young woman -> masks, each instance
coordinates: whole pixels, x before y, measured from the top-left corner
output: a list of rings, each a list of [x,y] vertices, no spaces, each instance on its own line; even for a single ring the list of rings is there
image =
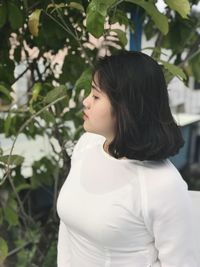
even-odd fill
[[[84,122],[83,126],[85,130],[74,147],[69,175],[61,189],[57,203],[57,209],[60,219],[57,262],[59,267],[180,267],[199,267],[194,230],[194,220],[192,214],[192,205],[187,185],[176,168],[168,158],[177,153],[184,143],[180,130],[173,118],[170,110],[166,85],[161,67],[150,57],[140,52],[123,51],[117,54],[100,58],[94,68],[92,84],[90,94],[83,100],[84,110]]]

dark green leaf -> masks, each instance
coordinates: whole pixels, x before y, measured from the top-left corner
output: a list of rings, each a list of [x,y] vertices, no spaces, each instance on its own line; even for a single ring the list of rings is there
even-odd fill
[[[14,61],[13,61],[9,59],[7,59],[4,63],[0,62],[0,81],[4,81],[0,83],[2,84],[6,84],[10,85],[5,87],[9,88],[9,86],[13,84],[15,79],[14,76],[14,72],[15,66]],[[3,53],[7,53],[7,51],[3,50],[2,49]],[[1,55],[2,57],[2,54]]]
[[[5,218],[9,225],[9,226],[13,226],[19,224],[18,215],[16,210],[11,206],[9,206],[7,205],[4,210],[4,214]]]
[[[92,86],[91,85],[92,76],[91,69],[90,68],[86,69],[81,75],[80,77],[76,82],[75,84],[76,92],[80,93],[79,92],[82,90],[80,89],[90,90],[88,89]]]
[[[14,59],[18,64],[21,60],[21,56],[22,48],[21,46],[17,46],[14,51]]]
[[[79,56],[81,55],[70,55],[72,54],[65,56],[64,62],[62,68],[62,73],[60,76],[60,81],[62,84],[66,83],[75,84],[75,83],[77,79],[82,73],[86,66],[85,61],[84,59]]]
[[[34,162],[32,166],[33,171],[33,175],[31,177],[31,186],[33,189],[36,188],[40,187],[42,185],[52,186],[54,179],[54,174],[56,170],[57,166],[55,166],[51,160],[46,157],[44,157],[39,160]]]
[[[16,187],[16,191],[18,192],[25,189],[30,189],[31,187],[32,186],[28,183],[22,183],[17,186]]]
[[[13,30],[16,30],[20,28],[21,26],[22,28],[23,22],[23,16],[21,10],[12,2],[8,2],[8,18],[10,23]]]
[[[0,84],[0,95],[1,97],[1,93],[6,96],[8,100],[12,100],[13,99],[10,94],[10,92],[4,85]]]
[[[4,2],[0,4],[0,27],[1,29],[4,25],[6,21],[7,13],[7,11],[5,3]]]

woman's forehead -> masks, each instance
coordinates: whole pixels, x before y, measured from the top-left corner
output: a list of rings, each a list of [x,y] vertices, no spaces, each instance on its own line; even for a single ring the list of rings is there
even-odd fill
[[[93,80],[92,80],[95,85],[98,86],[99,84],[99,76],[98,72],[95,72],[94,77],[93,75]]]
[[[94,83],[92,81],[92,89],[93,89],[98,92],[101,93],[102,93],[101,89]]]
[[[101,91],[98,80],[98,75],[96,72],[95,74],[92,81],[92,88],[99,92],[100,93],[102,93],[102,89]]]

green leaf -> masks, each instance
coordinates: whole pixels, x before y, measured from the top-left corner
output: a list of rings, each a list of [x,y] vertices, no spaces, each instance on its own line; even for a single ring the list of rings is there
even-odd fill
[[[32,89],[32,97],[30,101],[30,103],[37,101],[39,95],[42,88],[42,84],[40,83],[35,83]]]
[[[8,52],[9,50],[5,43],[4,45],[2,42],[3,47],[5,44],[5,50],[0,50],[5,52],[3,53],[1,53],[0,70],[0,78],[1,84],[5,84],[5,86],[8,87],[6,85],[10,85],[14,83],[15,81],[14,74],[15,64],[13,60],[9,59],[6,59],[3,63],[3,57],[8,57]],[[3,48],[4,47],[0,48],[3,49]],[[6,31],[7,33],[7,30]]]
[[[115,32],[117,35],[120,42],[123,46],[126,46],[127,42],[128,42],[126,34],[127,33],[119,29],[112,29],[111,31]]]
[[[1,29],[4,25],[6,21],[7,13],[7,11],[5,3],[3,2],[4,3],[0,4],[0,27]]]
[[[0,236],[0,263],[4,263],[3,262],[6,258],[8,254],[8,247],[6,241],[2,238]]]
[[[31,34],[35,37],[39,36],[38,35],[39,29],[39,23],[41,11],[41,9],[36,9],[29,17],[28,24],[29,30]]]
[[[8,2],[8,18],[10,23],[13,30],[16,30],[20,28],[21,26],[22,28],[23,22],[23,16],[21,11],[14,3],[10,2]]]
[[[10,200],[9,200],[5,208],[4,209],[4,214],[5,218],[9,225],[9,226],[13,226],[19,224],[17,209],[17,207],[16,202],[12,199]]]
[[[24,157],[19,155],[11,155],[10,158],[10,164],[13,165],[18,166],[16,165],[21,165],[23,163],[24,159]],[[3,164],[8,164],[8,161],[9,155],[2,155],[4,156],[0,156],[0,162],[5,163]]]
[[[42,84],[38,82],[39,83],[35,83],[33,86],[32,91],[32,96],[30,100],[30,102],[29,109],[31,113],[34,113],[34,102],[38,101],[39,103],[39,97],[42,98],[42,96],[40,96],[40,93],[42,89]],[[37,106],[37,103],[36,104]]]
[[[190,4],[188,0],[164,0],[167,5],[172,9],[178,12],[183,18],[187,18],[189,14],[190,10]]]
[[[46,124],[53,123],[55,122],[55,118],[53,114],[50,112],[46,110],[44,111],[40,114],[40,117],[46,121],[48,123]]]
[[[56,4],[52,3],[48,5],[46,10],[48,10],[50,8],[54,8],[56,10],[57,9],[66,7],[66,4],[64,3]]]
[[[116,0],[106,0],[108,1],[102,0],[92,0],[89,4],[87,9],[86,22],[86,27],[89,32],[95,37],[98,38],[103,34],[104,28],[104,24],[108,9],[112,6],[112,4],[116,2]]]
[[[157,60],[162,63],[165,68],[166,69],[172,74],[181,80],[186,80],[187,77],[186,76],[182,69],[180,67],[176,66],[173,64],[166,62],[162,60]]]
[[[84,126],[80,125],[77,127],[76,128],[74,135],[74,140],[80,139],[79,138],[80,136],[83,132],[83,127]]]
[[[59,4],[50,4],[48,5],[46,10],[50,9],[48,8],[53,8],[51,12],[52,13],[58,9],[63,8],[67,7],[66,6],[66,4],[65,3],[61,3]]]
[[[168,33],[169,29],[168,20],[166,16],[159,12],[157,8],[153,2],[149,2],[142,0],[125,0],[125,2],[130,2],[140,6],[144,9],[145,9],[146,13],[150,15],[156,26],[165,36]]]
[[[91,2],[88,7],[88,10],[86,18],[86,27],[89,32],[95,37],[98,38],[103,34],[104,28],[105,16],[104,16],[98,12],[95,5]]]
[[[82,12],[84,12],[84,7],[79,3],[75,2],[71,2],[67,5],[71,8],[72,8],[80,10]]]
[[[54,240],[53,240],[50,245],[50,247],[45,257],[44,262],[42,266],[43,267],[45,267],[56,266],[57,250],[57,242]]]
[[[12,100],[13,99],[10,94],[10,92],[4,85],[0,84],[0,93],[4,94],[9,100]]]
[[[88,90],[91,86],[92,75],[91,70],[89,67],[88,69],[87,69],[81,74],[80,78],[76,81],[75,85],[76,91],[77,92],[79,93],[81,89],[85,89]]]
[[[64,61],[62,68],[62,72],[59,78],[60,83],[63,84],[67,83],[74,84],[85,68],[86,64],[85,63],[85,59],[84,59],[78,54],[73,55],[69,54],[70,55],[66,55]]]
[[[63,96],[67,95],[67,91],[66,86],[62,85],[60,86],[59,86],[49,92],[44,99],[44,103],[46,104],[50,103]]]
[[[114,11],[114,13],[110,18],[110,23],[112,24],[119,23],[121,25],[125,25],[127,27],[129,24],[129,20],[126,13],[122,11],[117,9],[118,10]]]
[[[11,113],[9,112],[4,122],[4,130],[6,137],[8,137],[10,130],[12,122],[12,120]]]
[[[27,183],[21,183],[20,185],[16,186],[16,191],[18,192],[25,189],[30,189],[31,187],[31,185]]]
[[[0,225],[2,225],[4,217],[3,214],[3,210],[4,209],[0,208]],[[1,204],[2,204],[2,203],[1,202]]]
[[[20,45],[16,47],[14,51],[14,59],[18,64],[21,60],[21,56],[22,48]]]
[[[39,160],[34,162],[32,166],[33,173],[31,177],[30,178],[32,190],[33,189],[40,187],[42,185],[52,186],[52,185],[54,181],[54,173],[57,172],[59,167],[54,164],[51,160],[46,157],[43,157]],[[59,162],[56,163],[59,165]]]
[[[190,67],[191,65],[192,73],[193,75],[198,82],[200,82],[200,52],[198,52],[189,62]]]

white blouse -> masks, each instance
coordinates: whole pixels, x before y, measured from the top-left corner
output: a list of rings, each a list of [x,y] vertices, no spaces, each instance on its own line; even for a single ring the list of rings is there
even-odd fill
[[[192,204],[189,194],[187,185],[176,168],[169,159],[158,162],[123,159],[116,159],[104,151],[103,146],[106,137],[93,133],[85,132],[79,139],[73,151],[70,171],[61,189],[57,202],[57,210],[60,220],[57,250],[57,267],[164,267],[199,267],[194,230],[194,219],[192,215]]]

